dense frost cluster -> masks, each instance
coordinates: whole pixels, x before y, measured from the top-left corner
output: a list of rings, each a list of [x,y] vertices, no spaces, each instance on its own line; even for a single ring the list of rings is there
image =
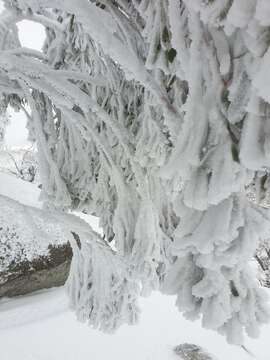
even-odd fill
[[[62,210],[79,209],[99,217],[104,237],[73,234],[74,257],[69,282],[71,301],[80,318],[101,329],[112,330],[124,322],[133,322],[137,317],[136,297],[140,294],[148,294],[153,288],[177,296],[177,307],[190,319],[201,317],[203,326],[221,332],[230,342],[242,344],[244,329],[249,336],[257,336],[259,325],[269,319],[267,300],[248,264],[255,251],[258,242],[270,236],[270,212],[247,200],[246,189],[255,185],[260,199],[267,192],[270,161],[270,72],[270,4],[268,0],[37,0],[5,0],[6,10],[1,16],[0,88],[3,106],[9,104],[21,109],[27,114],[30,137],[37,142],[43,187],[43,197],[47,206]],[[19,46],[15,23],[23,19],[39,22],[46,27],[46,39],[42,53]]]

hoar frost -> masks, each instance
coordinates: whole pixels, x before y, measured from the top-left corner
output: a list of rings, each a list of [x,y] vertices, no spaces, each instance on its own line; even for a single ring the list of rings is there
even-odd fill
[[[201,317],[203,326],[224,334],[231,343],[242,344],[244,331],[250,336],[257,336],[259,325],[269,320],[267,300],[248,264],[259,241],[270,236],[270,212],[249,201],[245,190],[255,182],[263,188],[267,187],[270,155],[269,99],[270,87],[268,69],[270,64],[269,47],[270,20],[268,0],[123,0],[119,1],[57,0],[5,0],[6,9],[0,20],[1,51],[0,72],[1,108],[11,105],[24,110],[27,115],[29,134],[37,143],[42,181],[42,196],[47,207],[65,211],[79,209],[99,217],[104,236],[104,240],[88,228],[71,237],[74,255],[68,286],[71,302],[79,318],[102,330],[112,330],[124,322],[133,323],[137,318],[136,298],[157,288],[165,293],[177,295],[177,307],[190,319]],[[42,53],[19,46],[16,24],[24,18],[46,26],[46,39]]]

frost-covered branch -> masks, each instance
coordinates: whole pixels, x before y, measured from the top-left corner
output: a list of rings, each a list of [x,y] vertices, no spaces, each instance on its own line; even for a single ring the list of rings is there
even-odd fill
[[[258,194],[269,193],[269,169],[270,165],[269,124],[270,104],[268,70],[270,62],[269,37],[269,6],[267,0],[209,0],[121,0],[117,1],[59,0],[13,0],[7,2],[10,16],[15,18],[10,24],[4,18],[1,22],[0,88],[4,110],[10,104],[21,107],[26,101],[32,112],[28,117],[28,130],[38,143],[44,198],[48,204],[65,210],[78,209],[99,216],[106,244],[113,241],[115,252],[107,249],[103,252],[84,236],[78,246],[75,237],[70,293],[79,317],[102,329],[111,329],[123,321],[130,321],[129,309],[136,319],[134,300],[138,291],[146,293],[158,288],[167,293],[177,295],[177,306],[189,318],[201,317],[203,325],[224,334],[231,343],[242,344],[244,331],[251,336],[257,336],[259,325],[269,318],[267,301],[248,265],[259,241],[269,237],[270,221],[269,211],[247,200],[246,190],[255,184]],[[16,35],[17,16],[35,20],[46,26],[46,39],[42,55],[21,48]],[[98,291],[92,287],[93,278],[100,278]],[[118,268],[118,261],[125,264],[120,272],[112,270]]]

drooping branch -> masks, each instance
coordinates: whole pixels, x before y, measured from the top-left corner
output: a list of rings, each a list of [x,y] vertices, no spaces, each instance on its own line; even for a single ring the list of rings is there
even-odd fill
[[[74,243],[75,254],[71,276],[70,295],[79,316],[97,327],[110,329],[126,318],[128,305],[136,315],[133,301],[123,301],[122,292],[130,299],[135,298],[129,286],[138,286],[145,291],[161,287],[164,292],[177,295],[177,307],[190,318],[202,317],[203,326],[225,334],[230,342],[241,344],[243,331],[256,337],[259,325],[268,319],[267,301],[252,276],[248,264],[259,240],[269,237],[269,212],[247,201],[245,191],[255,180],[264,190],[268,187],[269,153],[269,86],[264,82],[269,64],[268,22],[262,11],[263,0],[257,2],[225,1],[128,0],[95,2],[86,0],[18,0],[10,4],[22,16],[34,16],[36,20],[48,25],[43,57],[31,52],[24,54],[20,47],[7,43],[0,56],[0,88],[3,92],[6,107],[14,94],[20,95],[19,102],[26,99],[32,111],[29,121],[39,145],[44,186],[52,203],[67,209],[79,209],[99,216],[105,241],[112,241],[117,252],[102,253],[83,236],[81,245]],[[125,264],[123,272],[114,271],[120,258]],[[105,288],[93,287],[93,278],[99,278]],[[104,259],[112,265],[102,272],[103,264]]]

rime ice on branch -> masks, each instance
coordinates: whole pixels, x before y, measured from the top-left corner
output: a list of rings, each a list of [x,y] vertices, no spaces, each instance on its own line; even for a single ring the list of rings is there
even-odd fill
[[[201,317],[203,326],[220,331],[232,343],[243,344],[243,330],[250,336],[257,336],[259,325],[269,319],[267,301],[248,265],[259,240],[270,236],[269,211],[248,202],[245,189],[254,182],[267,191],[270,153],[269,98],[270,88],[269,73],[270,57],[269,40],[270,28],[268,0],[121,0],[117,1],[59,0],[5,0],[6,11],[1,18],[0,87],[3,106],[15,105],[27,113],[30,136],[37,141],[43,186],[43,197],[46,205],[63,210],[78,209],[99,216],[105,243],[113,243],[114,250],[100,251],[96,236],[83,236],[79,245],[74,241],[74,258],[69,283],[71,299],[79,317],[104,330],[112,330],[125,321],[132,322],[137,317],[136,296],[158,288],[167,294],[177,294],[177,306],[189,318]],[[42,53],[20,47],[16,33],[16,23],[23,19],[39,22],[46,27],[46,40]]]

